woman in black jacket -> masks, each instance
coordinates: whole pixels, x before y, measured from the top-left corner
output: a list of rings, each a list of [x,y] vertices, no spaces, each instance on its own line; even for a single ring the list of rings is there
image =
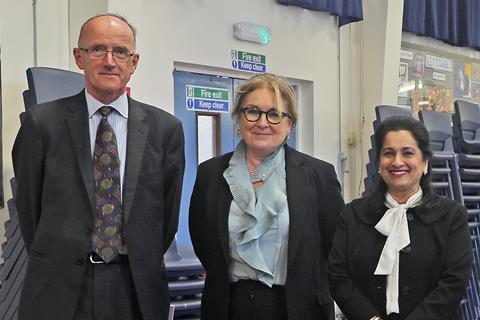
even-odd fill
[[[329,260],[329,271],[332,293],[336,302],[349,320],[390,319],[426,320],[457,319],[456,310],[465,292],[471,269],[471,240],[468,226],[466,209],[456,202],[442,198],[433,193],[429,180],[428,162],[431,157],[428,134],[422,123],[412,118],[402,118],[394,117],[382,122],[375,133],[380,178],[375,191],[368,197],[356,200],[347,205],[339,223]]]
[[[326,265],[339,214],[344,205],[333,166],[288,147],[286,141],[297,120],[294,91],[282,78],[269,74],[261,74],[253,77],[240,86],[233,112],[242,140],[234,152],[208,160],[199,166],[190,205],[189,228],[195,252],[206,270],[207,275],[202,297],[201,320],[334,320],[333,301],[329,289]]]

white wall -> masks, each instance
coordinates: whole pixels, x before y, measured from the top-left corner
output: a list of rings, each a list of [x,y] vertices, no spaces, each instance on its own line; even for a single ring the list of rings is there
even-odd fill
[[[403,9],[403,0],[363,0],[364,21],[342,27],[340,38],[340,82],[341,100],[340,104],[341,116],[341,128],[340,132],[341,149],[347,156],[347,165],[345,179],[345,192],[344,197],[346,201],[359,197],[364,189],[363,179],[366,175],[365,165],[368,161],[368,151],[371,147],[370,137],[373,133],[374,109],[376,105],[383,104],[397,105],[398,74],[400,58],[401,36]]]
[[[264,1],[246,0],[241,2],[232,0],[217,0],[185,1],[181,0],[147,1],[136,0],[127,2],[118,0],[110,0],[108,9],[126,16],[138,28],[137,48],[141,55],[139,67],[131,83],[133,96],[139,99],[173,112],[173,82],[172,71],[175,63],[180,62],[227,69],[231,69],[230,49],[236,49],[267,55],[267,70],[288,77],[313,81],[314,85],[313,91],[315,107],[314,120],[314,155],[335,163],[339,148],[338,127],[338,32],[335,18],[325,13],[314,12],[298,8],[281,6],[273,0]],[[232,24],[239,21],[247,21],[269,26],[272,31],[272,42],[266,46],[235,40],[232,34]]]
[[[19,125],[19,115],[24,109],[22,93],[27,87],[25,71],[28,67],[34,66],[35,59],[34,50],[34,39],[33,6],[31,0],[18,0],[14,1],[0,0],[0,48],[2,91],[3,123],[3,164],[5,199],[11,199],[11,192],[9,180],[13,175],[11,160],[11,150]],[[37,61],[39,66],[49,66],[61,68],[68,68],[68,17],[67,13],[68,3],[63,0],[43,0],[37,2]],[[0,236],[3,236],[3,221],[8,218],[8,212],[6,208],[0,210]]]
[[[3,134],[3,165],[5,200],[11,198],[11,193],[9,184],[9,180],[13,175],[10,154],[13,141],[19,126],[19,119],[18,115],[23,108],[22,92],[26,87],[25,69],[33,64],[33,35],[32,10],[31,1],[16,1],[0,0],[0,43],[1,53],[0,57],[1,61],[2,98]],[[3,235],[3,221],[7,219],[9,213],[5,208],[0,211],[0,240]]]
[[[79,31],[82,24],[89,18],[97,14],[107,12],[108,10],[108,0],[69,0],[68,17],[69,27],[68,25],[69,39],[69,43],[70,47],[68,48],[69,52],[68,54],[70,65],[71,70],[80,72],[80,70],[76,67],[74,58],[72,52],[73,48],[77,46]]]
[[[60,0],[43,0],[36,1],[37,49],[37,66],[48,66],[66,69],[69,67],[69,60],[70,50],[68,46],[69,42],[68,21],[68,1]],[[26,2],[33,2],[31,1],[23,1]]]
[[[341,27],[340,36],[340,123],[341,126],[340,131],[341,151],[347,156],[344,180],[344,197],[346,201],[356,198],[363,190],[362,175],[365,162],[363,158],[362,147],[362,137],[361,133],[362,129],[363,112],[362,103],[363,96],[362,67],[363,54],[362,47],[362,38],[363,26],[360,22]]]

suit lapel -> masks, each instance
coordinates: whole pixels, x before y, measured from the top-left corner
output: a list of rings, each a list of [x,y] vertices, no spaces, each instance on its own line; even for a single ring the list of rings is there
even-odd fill
[[[218,207],[216,211],[215,211],[218,215],[216,219],[218,223],[219,239],[224,257],[227,265],[229,265],[229,259],[230,255],[229,250],[228,218],[231,204],[233,198],[228,185],[223,176],[223,172],[227,169],[231,156],[231,153],[230,156],[226,157],[226,161],[223,165],[220,172],[221,180],[218,197]]]
[[[92,209],[92,213],[95,213],[94,206],[95,202],[94,197],[94,185],[92,160],[89,131],[88,113],[84,90],[66,103],[68,103],[67,107],[70,112],[66,112],[66,121],[73,147],[75,151],[81,174]]]
[[[129,108],[127,142],[127,146],[126,161],[124,177],[123,205],[124,211],[124,219],[127,220],[130,213],[139,175],[143,158],[146,142],[149,130],[148,126],[143,121],[145,117],[145,112],[139,107],[138,103],[129,97]]]
[[[286,176],[287,198],[289,213],[289,230],[288,261],[287,263],[289,268],[294,260],[294,256],[298,251],[304,232],[306,218],[308,200],[305,193],[301,191],[305,189],[305,184],[309,178],[303,167],[303,160],[298,155],[296,151],[287,146],[286,147],[285,159],[286,163]]]

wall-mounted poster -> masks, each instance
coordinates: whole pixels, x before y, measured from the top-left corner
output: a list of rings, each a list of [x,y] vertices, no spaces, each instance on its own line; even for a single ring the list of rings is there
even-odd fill
[[[480,83],[478,82],[473,82],[472,80],[471,87],[471,98],[480,99]]]
[[[472,68],[471,87],[471,97],[476,99],[480,99],[480,64],[476,63],[472,63]]]
[[[416,113],[420,110],[432,110],[442,112],[453,112],[453,105],[454,99],[453,94],[453,90],[445,88],[440,86],[428,85],[424,85],[422,89],[415,89],[412,93],[412,110]]]
[[[400,62],[399,73],[399,87],[407,82],[408,82],[408,64],[404,62]]]
[[[411,106],[412,110],[416,111],[421,110],[433,110],[447,112],[454,112],[453,102],[458,99],[465,99],[480,104],[480,58],[463,57],[458,54],[440,53],[429,48],[422,48],[416,45],[412,47],[402,45],[402,50],[400,55],[399,78],[399,88],[397,102],[400,105]]]
[[[472,81],[476,82],[480,82],[480,64],[476,63],[472,63]]]
[[[408,78],[408,63],[402,62],[400,62],[399,71],[399,88],[401,88],[406,85],[409,79]],[[400,90],[399,92],[399,96],[402,97],[408,97],[408,92],[406,91]]]
[[[423,77],[424,75],[424,56],[422,55],[418,55],[415,57],[414,68],[414,72],[416,77]]]
[[[472,72],[471,64],[466,64],[462,62],[455,61],[454,66],[454,93],[455,97],[471,97],[470,91],[470,87]]]

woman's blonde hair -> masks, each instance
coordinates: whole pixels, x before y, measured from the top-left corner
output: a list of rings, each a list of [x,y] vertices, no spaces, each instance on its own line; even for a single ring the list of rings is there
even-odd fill
[[[232,118],[238,126],[238,117],[240,116],[245,98],[252,92],[258,89],[266,88],[274,91],[275,93],[277,108],[280,103],[284,104],[286,108],[286,112],[290,115],[290,119],[294,128],[298,119],[296,98],[294,90],[287,80],[274,74],[267,73],[256,75],[248,79],[238,87],[233,110],[232,113]]]

